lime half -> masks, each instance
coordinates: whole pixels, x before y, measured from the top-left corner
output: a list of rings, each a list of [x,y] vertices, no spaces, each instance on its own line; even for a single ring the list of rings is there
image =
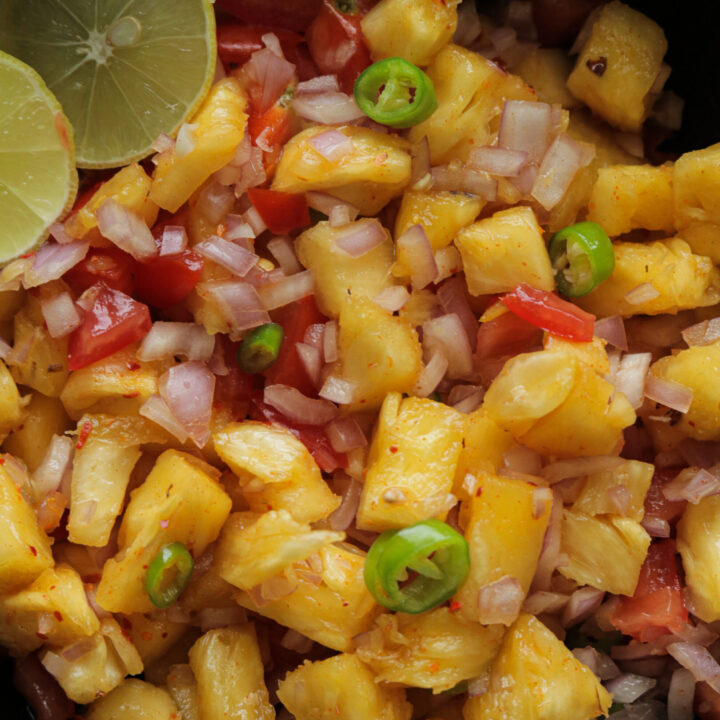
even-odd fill
[[[40,76],[31,67],[0,51],[0,219],[0,265],[31,250],[47,237],[49,226],[72,206],[77,189],[77,173],[75,168],[72,131],[63,113],[59,102],[48,89]]]
[[[201,103],[211,84],[215,69],[216,47],[213,7],[210,0],[1,0],[0,5],[0,48],[26,62],[37,70],[60,101],[75,131],[77,164],[82,167],[97,168],[122,165],[148,155],[154,140],[162,133],[173,134]]]

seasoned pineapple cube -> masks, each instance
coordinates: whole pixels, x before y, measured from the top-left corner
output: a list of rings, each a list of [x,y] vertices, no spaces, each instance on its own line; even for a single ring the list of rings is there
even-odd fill
[[[46,643],[53,646],[64,646],[96,633],[100,627],[97,616],[89,605],[81,577],[69,566],[61,564],[44,571],[30,586],[14,594],[0,597],[0,643],[14,654],[24,655]]]
[[[606,341],[600,338],[594,337],[591,342],[579,342],[560,337],[546,332],[543,339],[543,346],[545,350],[570,352],[574,354],[579,361],[590,367],[602,376],[610,373],[610,364],[606,349]]]
[[[183,609],[188,612],[200,611],[208,607],[217,608],[235,608],[237,604],[233,597],[236,591],[235,587],[221,578],[212,567],[206,572],[193,574],[179,601]]]
[[[0,441],[4,440],[6,435],[19,426],[24,414],[22,401],[13,377],[4,362],[0,359]],[[4,447],[9,452],[11,451],[7,444],[7,440],[5,440]]]
[[[464,619],[444,606],[420,615],[394,614],[383,614],[376,619],[376,627],[368,634],[366,642],[358,647],[357,655],[377,673],[377,681],[403,684],[431,689],[436,693],[448,690],[464,680],[478,677],[485,673],[498,650],[504,633],[504,628],[499,625],[484,626]]]
[[[651,90],[661,70],[663,59],[667,49],[667,42],[662,29],[648,17],[616,0],[602,7],[593,25],[591,34],[578,56],[575,67],[568,80],[567,86],[571,93],[612,125],[628,131],[639,131],[649,112],[651,104]]]
[[[361,23],[363,35],[367,43],[374,61],[390,57],[401,57],[418,66],[426,66],[432,58],[451,38],[457,26],[458,19],[456,2],[439,3],[434,0],[382,0],[365,15]]]
[[[682,239],[686,241],[695,255],[700,255],[709,257],[715,265],[720,264],[720,225],[712,223],[700,222],[682,228],[679,235]]]
[[[182,720],[200,720],[197,692],[197,684],[189,664],[178,664],[172,666],[167,677],[167,684],[168,690],[176,705],[182,714]]]
[[[221,718],[236,718],[240,720],[273,720],[275,716],[274,710],[269,701],[264,679],[264,671],[254,627],[249,624],[212,630],[203,635],[192,647],[189,654],[190,665],[197,682],[198,703],[200,720],[217,720]]]
[[[167,691],[150,683],[134,678],[130,678],[106,695],[93,702],[86,712],[87,720],[178,720],[178,709]]]
[[[233,78],[224,78],[214,85],[191,122],[198,127],[194,130],[195,142],[193,148],[182,156],[178,156],[176,150],[157,156],[158,164],[155,170],[149,197],[163,209],[174,212],[215,172],[231,161],[243,137],[248,117],[245,111],[247,99],[237,80]]]
[[[513,71],[522,78],[524,82],[533,88],[539,100],[549,104],[558,104],[565,108],[574,108],[580,104],[577,99],[573,97],[566,87],[567,80],[572,68],[571,60],[565,49],[555,48],[538,48],[513,66]]]
[[[601,225],[611,238],[637,229],[672,232],[674,227],[673,198],[673,167],[669,163],[662,166],[640,165],[618,165],[599,169],[588,206],[587,219]]]
[[[568,648],[544,625],[532,615],[522,614],[507,634],[491,672],[488,691],[467,701],[463,713],[465,720],[590,720],[600,715],[606,715],[612,701],[611,696],[590,669],[575,658]]]
[[[150,612],[153,607],[144,588],[145,573],[149,563],[163,545],[173,542],[183,542],[197,559],[217,537],[231,510],[231,500],[217,481],[218,471],[195,457],[173,450],[166,450],[157,460],[152,470],[142,485],[133,492],[123,518],[118,537],[119,553],[106,562],[97,592],[97,602],[104,608],[112,612]]]
[[[281,578],[296,588],[293,592],[277,600],[265,601],[258,605],[248,593],[242,591],[236,595],[237,601],[243,606],[288,627],[293,629],[321,644],[339,651],[348,651],[352,649],[355,636],[370,629],[373,621],[380,611],[366,587],[363,577],[365,554],[353,546],[344,544],[324,546],[318,553],[320,560],[313,563],[315,571],[305,562],[287,569]],[[320,575],[319,585],[315,576]]]
[[[679,230],[700,222],[720,223],[720,203],[716,189],[720,180],[720,142],[707,148],[683,154],[675,163],[673,178],[675,225]]]
[[[471,148],[491,144],[499,128],[500,116],[506,99],[532,101],[536,99],[532,90],[517,76],[499,72],[494,64],[479,54],[449,43],[437,54],[426,72],[434,84],[439,107],[427,120],[411,128],[409,137],[412,142],[417,142],[427,135],[433,164],[446,163],[454,159],[466,160]]]
[[[413,708],[405,699],[405,689],[398,687],[392,687],[377,682],[373,672],[354,655],[341,654],[322,661],[311,662],[307,661],[297,669],[289,673],[279,684],[278,697],[296,720],[410,720]]]
[[[650,543],[650,537],[641,525],[633,519],[612,516],[606,517],[594,517],[581,512],[564,509],[561,550],[569,556],[568,564],[558,568],[561,573],[582,585],[588,585],[616,594],[632,596],[635,591],[640,571]]]
[[[354,126],[340,126],[333,129],[349,138],[353,146],[352,151],[337,161],[328,160],[316,150],[310,142],[311,138],[328,130],[327,126],[314,126],[295,135],[285,146],[272,183],[272,189],[294,193],[300,193],[312,190],[323,190],[356,206],[362,215],[374,215],[393,198],[400,194],[411,178],[411,160],[408,141],[394,134],[385,134],[365,128]]]
[[[366,297],[371,299],[393,283],[391,272],[394,254],[392,241],[388,233],[384,241],[370,251],[358,257],[354,257],[340,248],[334,240],[342,234],[353,229],[360,230],[372,220],[361,220],[355,223],[333,229],[327,221],[318,223],[301,234],[296,242],[296,250],[300,262],[313,273],[316,303],[321,312],[330,317],[338,317],[348,295]]]
[[[188,629],[188,625],[169,620],[164,613],[144,614],[138,613],[124,617],[122,623],[145,666],[158,659],[168,651]]]
[[[246,421],[241,423],[232,423],[213,435],[214,446],[217,453],[238,478],[251,509],[257,512],[264,512],[268,510],[287,510],[297,522],[306,523],[313,522],[328,516],[340,503],[340,498],[334,495],[322,478],[320,470],[305,446],[286,429],[257,422]]]
[[[691,347],[676,354],[661,358],[651,366],[650,373],[664,380],[678,383],[691,389],[693,393],[691,405],[687,412],[682,414],[673,426],[676,431],[699,440],[712,440],[720,438],[720,341],[709,345]]]
[[[501,477],[482,472],[477,474],[477,488],[474,496],[470,501],[470,515],[465,534],[469,546],[471,564],[469,577],[454,597],[462,606],[458,611],[458,615],[468,620],[478,620],[478,590],[507,576],[518,580],[524,593],[528,592],[536,568],[549,518],[551,502],[546,499],[542,501],[539,513],[535,499],[536,486],[528,482]]]
[[[312,530],[309,525],[297,522],[285,509],[262,514],[243,512],[232,514],[226,523],[214,552],[214,568],[223,579],[241,589],[248,590],[280,573],[288,566],[318,552],[324,545],[345,540],[345,533],[320,530]]]
[[[394,392],[386,396],[377,423],[366,467],[367,471],[357,515],[357,525],[363,529],[377,531],[407,526],[424,519],[435,518],[444,519],[449,508],[456,501],[450,494],[462,444],[465,416],[448,406],[428,399],[412,397],[403,400],[400,393]]]
[[[355,386],[353,408],[359,410],[369,410],[379,407],[387,394],[392,391],[409,392],[417,381],[422,368],[422,350],[416,331],[409,322],[391,314],[367,299],[350,297],[342,307],[339,323],[339,341],[340,375]]]
[[[540,227],[531,208],[519,206],[495,213],[492,217],[484,219],[460,231],[455,241],[457,247],[460,251],[470,294],[477,295],[506,292],[514,289],[519,283],[524,282],[540,289],[552,291],[555,286],[552,267]]]

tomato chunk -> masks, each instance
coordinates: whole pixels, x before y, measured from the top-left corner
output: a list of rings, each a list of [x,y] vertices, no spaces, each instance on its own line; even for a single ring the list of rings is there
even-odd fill
[[[64,278],[75,292],[80,294],[101,280],[109,287],[129,295],[133,293],[134,286],[133,269],[135,261],[131,256],[118,248],[97,248],[91,247],[85,258],[65,273]]]
[[[481,323],[477,333],[477,344],[476,353],[479,359],[496,358],[520,353],[541,342],[541,329],[511,312],[505,312],[494,319]]]
[[[278,234],[285,234],[295,229],[304,227],[310,224],[309,208],[304,195],[251,187],[248,191],[250,200],[271,232]]]
[[[70,370],[77,370],[108,356],[128,345],[143,338],[149,331],[152,324],[148,307],[100,281],[88,291],[94,295],[91,306],[85,313],[82,324],[69,335],[68,350],[68,366]]]
[[[276,0],[272,2],[265,0],[216,0],[216,6],[227,12],[246,23],[253,25],[266,25],[300,32],[305,30],[318,12],[321,5],[320,0]]]
[[[156,257],[144,262],[138,262],[135,268],[136,296],[151,306],[159,308],[165,308],[181,301],[192,291],[199,281],[204,263],[203,256],[191,250],[186,250],[176,255]]]
[[[225,23],[218,26],[217,31],[217,40],[218,52],[224,64],[232,63],[241,65],[248,61],[253,53],[266,47],[261,37],[267,33],[274,33],[279,41],[285,57],[291,62],[295,62],[297,47],[302,41],[302,37],[296,33],[285,30],[254,26],[250,26],[239,23]]]

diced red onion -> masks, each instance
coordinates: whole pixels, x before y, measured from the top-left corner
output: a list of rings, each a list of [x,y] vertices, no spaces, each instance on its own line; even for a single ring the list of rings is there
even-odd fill
[[[355,220],[356,214],[352,213],[350,207],[346,205],[337,205],[331,209],[328,218],[329,225],[334,228],[344,226]]]
[[[199,448],[204,447],[210,438],[210,423],[215,385],[215,377],[204,364],[197,362],[186,362],[170,368],[159,380],[158,384],[160,396],[165,402],[173,415],[186,431],[188,435]]]
[[[373,302],[389,312],[393,313],[400,310],[406,304],[410,297],[410,294],[404,286],[400,285],[394,285],[385,288],[373,298]]]
[[[675,632],[673,637],[689,642],[705,646],[706,647],[713,645],[718,638],[718,633],[713,630],[709,625],[701,621],[696,621],[697,624],[693,626],[689,623],[683,623]]]
[[[295,69],[294,65],[267,48],[252,53],[249,61],[243,67],[243,71],[258,87],[262,88],[262,95],[259,100],[258,107],[258,112],[262,113],[269,109],[279,98],[293,78]]]
[[[242,278],[257,264],[258,256],[240,245],[214,235],[208,239],[194,245],[193,249],[227,269],[234,274]]]
[[[634,409],[638,409],[642,405],[647,374],[652,358],[651,353],[634,353],[623,356],[612,380],[616,391],[623,392]]]
[[[263,398],[264,402],[277,410],[291,420],[300,423],[312,425],[326,425],[338,415],[338,408],[331,402],[324,399],[314,399],[306,397],[295,388],[280,384],[265,386]]]
[[[324,335],[326,327],[326,323],[316,323],[309,326],[305,331],[303,341],[307,344],[317,348],[322,352],[323,350]]]
[[[482,386],[470,385],[455,386],[448,396],[447,402],[456,410],[463,413],[469,414],[481,406],[484,395],[484,389]],[[458,395],[452,397],[453,392],[459,388],[463,389],[462,395]]]
[[[655,679],[629,673],[625,673],[606,683],[606,689],[613,695],[613,701],[625,704],[632,703],[649,690],[655,687],[657,683]]]
[[[498,137],[498,147],[527,153],[528,162],[539,162],[546,152],[551,142],[552,114],[551,106],[547,103],[511,100],[506,100],[503,109]]]
[[[77,241],[68,244],[50,243],[45,243],[29,260],[28,266],[26,266],[22,283],[25,288],[32,288],[61,277],[67,271],[83,259],[87,253],[89,246],[88,242]]]
[[[350,138],[338,131],[333,129],[329,129],[311,137],[308,141],[311,146],[321,155],[327,160],[331,162],[338,162],[353,152],[354,146]]]
[[[351,221],[355,220],[360,211],[354,206],[329,194],[318,191],[310,191],[306,193],[306,199],[310,207],[326,215],[330,216],[334,209],[338,207],[346,207]]]
[[[48,229],[50,235],[58,244],[67,244],[75,242],[75,239],[66,233],[64,223],[55,222]]]
[[[545,591],[537,591],[526,598],[523,604],[523,610],[529,614],[538,615],[545,613],[553,614],[563,609],[569,600],[569,596],[564,594]]]
[[[684,668],[679,668],[674,671],[671,677],[667,700],[668,720],[694,720],[693,708],[695,688],[696,681],[692,673],[688,670]]]
[[[276,237],[267,242],[267,246],[268,250],[273,256],[282,270],[287,275],[291,275],[299,272],[303,269],[296,256],[292,242],[288,237]]]
[[[649,516],[646,512],[641,523],[643,527],[651,537],[662,538],[669,538],[671,533],[670,525],[668,521],[662,518],[650,515]]]
[[[175,141],[172,137],[165,133],[160,133],[151,146],[153,150],[159,153],[162,153],[173,148],[175,144]]]
[[[144,220],[126,207],[120,204],[112,198],[108,198],[98,208],[95,213],[100,233],[106,238],[138,260],[146,259],[157,254],[157,248],[151,232]]]
[[[336,321],[330,319],[325,325],[325,329],[323,335],[323,352],[325,363],[332,363],[337,361],[339,356],[338,341],[338,325]]]
[[[414,188],[420,184],[428,183],[430,179],[431,165],[430,150],[427,136],[423,136],[412,148],[412,153],[411,176],[409,187]]]
[[[349,404],[353,402],[356,388],[356,384],[345,380],[341,378],[330,375],[325,380],[318,394],[320,398],[340,404]]]
[[[649,282],[645,282],[628,291],[624,297],[624,300],[628,303],[634,305],[638,305],[643,303],[652,301],[660,295],[659,291]]]
[[[575,657],[578,660],[591,670],[595,675],[599,677],[598,651],[590,645],[582,648],[576,648],[572,649],[572,653]]]
[[[247,223],[242,215],[228,214],[223,221],[225,228],[224,239],[232,241],[243,239],[251,239],[255,237],[255,233],[252,227]]]
[[[345,93],[337,92],[326,92],[312,95],[307,95],[295,97],[292,102],[292,107],[296,114],[303,118],[319,123],[329,125],[349,122],[360,118],[364,116],[354,99]]]
[[[602,603],[604,596],[604,591],[590,586],[585,586],[573,592],[563,612],[562,621],[563,627],[571,627],[585,620],[597,610]]]
[[[437,296],[444,311],[448,314],[457,314],[464,328],[473,350],[474,349],[477,337],[478,327],[478,322],[471,309],[467,285],[462,277],[454,277],[446,280],[438,287]]]
[[[272,310],[290,304],[310,295],[314,292],[313,276],[310,270],[305,271],[289,276],[282,277],[275,282],[261,286],[258,291],[259,296],[266,310]]]
[[[703,442],[695,440],[692,438],[686,438],[679,444],[678,449],[682,457],[687,465],[692,465],[704,468],[710,468],[720,462],[720,442]]]
[[[553,491],[549,488],[543,487],[538,487],[533,490],[533,517],[537,519],[546,513],[546,508],[552,504],[554,497]],[[523,472],[522,470],[517,472]]]
[[[71,468],[74,446],[73,438],[63,435],[53,435],[49,445],[41,462],[32,475],[31,481],[36,499],[40,499],[48,493],[59,489],[64,478]]]
[[[284,56],[280,42],[276,34],[271,32],[269,32],[262,35],[261,39],[265,46],[279,57],[284,58]]]
[[[689,410],[693,400],[693,390],[686,386],[680,384],[673,381],[664,379],[652,374],[648,374],[645,384],[644,395],[651,400],[672,409],[685,413]]]
[[[197,287],[201,294],[207,293],[215,300],[231,330],[238,331],[254,328],[270,321],[270,318],[256,289],[248,283],[228,281],[228,282],[208,283]]]
[[[279,644],[283,647],[299,654],[306,655],[312,648],[313,644],[313,640],[306,636],[291,628],[289,628],[282,637]]]
[[[644,159],[644,144],[642,136],[638,133],[622,132],[615,132],[613,137],[617,145],[618,145],[629,154],[640,159]]]
[[[173,225],[166,225],[163,230],[159,254],[161,256],[175,255],[185,250],[188,244],[187,232],[183,226]]]
[[[479,589],[477,599],[478,621],[484,625],[495,624],[511,625],[520,613],[524,597],[524,592],[520,583],[516,578],[506,576]]]
[[[438,270],[431,244],[422,225],[417,224],[410,227],[397,238],[396,243],[398,255],[402,257],[410,272],[412,288],[415,292],[434,282],[438,274]]]
[[[618,315],[609,316],[595,321],[594,328],[594,336],[603,339],[617,348],[624,351],[628,351],[628,345],[624,322],[622,316]]]
[[[558,494],[553,501],[548,524],[544,537],[541,551],[532,584],[532,590],[549,590],[551,586],[551,579],[553,573],[560,563],[560,553],[562,529],[563,501]]]
[[[7,360],[12,352],[12,347],[4,339],[0,338],[0,359]]]
[[[236,199],[233,190],[226,186],[218,182],[212,182],[204,187],[200,192],[197,201],[196,207],[199,213],[212,223],[219,223],[232,209]]]
[[[234,190],[236,197],[242,196],[249,188],[258,186],[265,182],[267,178],[263,160],[263,151],[258,147],[252,147],[248,161],[238,168],[238,172],[237,179],[234,184]],[[247,221],[252,225],[257,235],[265,229],[264,223],[260,220],[261,230],[255,229],[257,223]]]
[[[479,196],[489,201],[494,201],[497,197],[497,181],[488,175],[453,161],[448,165],[431,167],[432,189],[438,192],[443,190],[463,192]]]
[[[74,302],[68,292],[62,292],[48,299],[41,300],[41,311],[50,336],[54,338],[64,337],[70,333],[82,323],[82,319]]]
[[[702,498],[720,494],[720,479],[704,469],[688,468],[679,473],[675,478],[662,486],[662,494],[671,501],[685,500],[696,505]]]
[[[339,92],[340,89],[336,75],[322,75],[305,81],[299,82],[296,88],[296,96],[311,95],[320,93]]]
[[[713,343],[720,338],[720,318],[713,318],[701,322],[686,328],[681,333],[683,338],[689,347],[707,345]]]
[[[256,237],[263,233],[267,228],[267,226],[257,210],[253,205],[242,216],[245,223],[246,223],[250,226]]]
[[[445,355],[448,362],[447,374],[451,378],[461,379],[471,377],[473,373],[472,351],[469,340],[461,321],[457,315],[453,313],[428,320],[423,325],[423,344],[430,354],[435,350]]]
[[[371,251],[384,242],[387,238],[387,234],[381,223],[376,219],[360,220],[342,232],[336,234],[334,239],[337,246],[344,251],[353,257],[359,257],[364,255]]]
[[[138,352],[138,358],[143,361],[159,360],[180,355],[185,357],[190,361],[208,361],[212,356],[215,344],[213,336],[209,335],[202,326],[192,323],[156,321],[149,332],[143,340]]]
[[[175,145],[175,153],[176,157],[181,158],[187,155],[194,150],[196,142],[196,137],[195,132],[198,127],[198,123],[185,123],[179,128]]]
[[[332,421],[326,428],[326,433],[333,449],[337,452],[342,453],[358,448],[367,446],[367,440],[361,428],[353,416],[344,416]]]
[[[529,153],[524,151],[507,149],[498,147],[487,146],[471,150],[468,159],[468,167],[486,172],[492,175],[503,177],[516,177],[528,161]]]
[[[580,477],[593,473],[614,469],[626,461],[622,458],[616,456],[608,455],[606,456],[595,456],[558,461],[550,464],[544,467],[541,474],[546,478],[551,485],[569,478]]]
[[[517,33],[518,37],[527,40],[537,40],[537,32],[533,17],[532,7],[533,3],[526,0],[513,0],[508,4],[507,18],[507,22]]]
[[[477,40],[483,31],[483,26],[474,3],[461,3],[458,7],[458,20],[456,29],[452,39],[454,43],[463,47],[468,47]]]
[[[716,692],[720,692],[720,666],[707,649],[699,645],[686,642],[671,643],[667,648],[668,653],[681,665],[690,671],[698,682],[706,682]]]
[[[429,362],[424,366],[416,383],[413,389],[414,394],[419,397],[427,397],[435,390],[446,374],[449,364],[446,355],[440,350],[436,349],[431,352],[431,356]]]
[[[323,362],[321,352],[319,348],[303,343],[296,343],[296,350],[302,364],[308,376],[315,387],[319,387],[321,383],[321,371]]]

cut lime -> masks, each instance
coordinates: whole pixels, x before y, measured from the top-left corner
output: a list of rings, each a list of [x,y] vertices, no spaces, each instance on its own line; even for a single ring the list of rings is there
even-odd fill
[[[212,82],[216,57],[214,13],[210,0],[31,0],[2,0],[0,12],[0,48],[25,61],[37,70],[60,101],[75,131],[77,164],[89,168],[114,167],[142,158],[150,152],[153,141],[162,133],[173,134],[201,103]]]
[[[49,226],[72,206],[76,193],[78,180],[75,165],[72,130],[63,113],[59,102],[48,89],[40,76],[31,67],[0,51],[0,219],[0,265],[31,250],[47,237]]]

